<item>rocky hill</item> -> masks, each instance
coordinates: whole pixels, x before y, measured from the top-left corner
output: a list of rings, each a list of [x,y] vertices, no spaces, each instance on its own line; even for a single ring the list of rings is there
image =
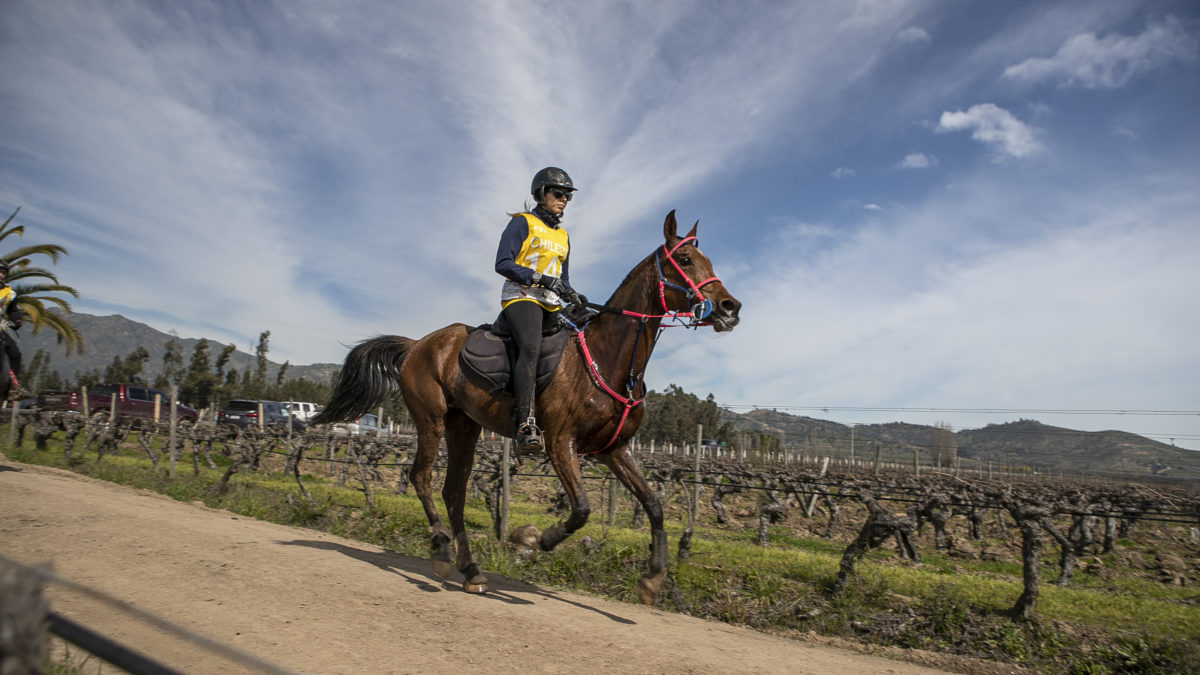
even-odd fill
[[[958,457],[977,466],[995,465],[1041,472],[1077,472],[1172,477],[1200,481],[1200,452],[1186,450],[1123,431],[1086,432],[1045,425],[1033,420],[1021,420],[954,433]],[[721,413],[722,422],[731,421],[737,431],[778,435],[784,447],[813,456],[849,457],[871,461],[877,451],[886,462],[911,462],[915,452],[923,457],[929,454],[935,427],[901,422],[850,426],[835,422],[766,409],[739,414],[725,409]],[[105,369],[117,355],[122,358],[143,345],[151,355],[146,370],[151,379],[161,368],[166,343],[173,338],[180,342],[185,365],[200,338],[175,336],[118,315],[101,316],[73,312],[69,318],[85,337],[86,351],[68,357],[52,332],[44,330],[37,335],[23,329],[21,345],[27,364],[39,348],[51,356],[50,367],[66,379],[74,379],[77,373]],[[290,364],[285,377],[329,381],[339,365],[325,363],[304,365]],[[254,355],[238,349],[229,366],[241,370],[253,363]],[[268,378],[276,378],[281,363],[269,363]],[[214,356],[224,345],[210,339]]]
[[[42,330],[35,336],[28,327],[21,330],[21,348],[27,365],[40,348],[50,356],[50,369],[57,372],[66,380],[74,379],[77,374],[97,369],[102,372],[113,360],[114,356],[123,358],[141,346],[146,348],[150,356],[144,372],[152,379],[161,369],[167,342],[173,338],[179,341],[185,366],[200,338],[175,336],[119,315],[99,316],[82,313],[72,313],[67,317],[80,331],[84,338],[85,350],[67,357],[65,348],[57,343],[56,335],[51,330]],[[289,364],[285,377],[290,379],[303,377],[313,381],[328,381],[338,369],[338,364],[317,364],[303,365]],[[230,360],[230,367],[240,370],[254,363],[254,355],[243,350],[237,350]],[[268,379],[275,379],[282,364],[269,361]],[[226,345],[210,338],[210,352],[214,357]]]
[[[958,455],[966,466],[979,467],[993,466],[1040,472],[1132,474],[1200,480],[1200,452],[1183,449],[1124,431],[1087,432],[1046,425],[1033,420],[1021,420],[953,433]],[[850,426],[804,416],[792,415],[774,410],[754,410],[743,414],[725,411],[722,421],[732,421],[736,429],[759,433],[774,433],[780,437],[785,447],[810,456],[854,457],[865,460],[873,460],[877,447],[884,462],[911,462],[915,453],[928,459],[936,427],[901,422]]]

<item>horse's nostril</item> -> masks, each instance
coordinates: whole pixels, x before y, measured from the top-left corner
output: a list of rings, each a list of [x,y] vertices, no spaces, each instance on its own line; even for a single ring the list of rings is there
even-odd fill
[[[735,299],[731,298],[721,300],[720,305],[721,309],[726,313],[730,315],[736,316],[740,309],[741,303]]]

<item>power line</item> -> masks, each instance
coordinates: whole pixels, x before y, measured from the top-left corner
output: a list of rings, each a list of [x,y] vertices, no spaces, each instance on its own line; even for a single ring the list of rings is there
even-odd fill
[[[1136,415],[1159,416],[1200,416],[1200,411],[1194,410],[1111,409],[1043,409],[1021,408],[949,408],[927,407],[879,407],[857,406],[809,406],[738,404],[718,404],[724,408],[732,409],[767,410],[796,410],[826,412],[836,411],[845,412],[923,412],[946,413],[1001,414],[1066,414],[1089,415]]]

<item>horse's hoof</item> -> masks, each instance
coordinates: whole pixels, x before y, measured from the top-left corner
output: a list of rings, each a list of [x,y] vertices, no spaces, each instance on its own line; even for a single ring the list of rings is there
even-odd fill
[[[637,593],[641,603],[647,605],[653,605],[657,599],[665,574],[666,570],[663,570],[658,573],[653,575],[649,574],[641,577],[637,584]]]
[[[449,579],[454,569],[453,565],[448,561],[443,561],[435,558],[430,560],[432,568],[436,575],[442,579]]]
[[[463,590],[468,593],[477,594],[481,594],[487,592],[487,578],[482,575],[476,575],[463,583]]]
[[[518,549],[533,551],[540,550],[540,542],[541,532],[535,525],[525,525],[514,529],[510,535],[510,542],[514,544]]]
[[[435,528],[431,541],[431,555],[430,562],[435,573],[442,579],[448,579],[452,573],[454,568],[451,561],[452,556],[451,539],[448,533],[440,528]]]

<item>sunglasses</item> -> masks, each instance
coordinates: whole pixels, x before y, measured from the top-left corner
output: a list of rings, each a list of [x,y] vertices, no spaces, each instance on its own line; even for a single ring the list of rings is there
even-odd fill
[[[547,191],[551,195],[560,200],[564,200],[568,202],[572,200],[572,194],[570,191],[566,191],[559,189],[551,189]]]

